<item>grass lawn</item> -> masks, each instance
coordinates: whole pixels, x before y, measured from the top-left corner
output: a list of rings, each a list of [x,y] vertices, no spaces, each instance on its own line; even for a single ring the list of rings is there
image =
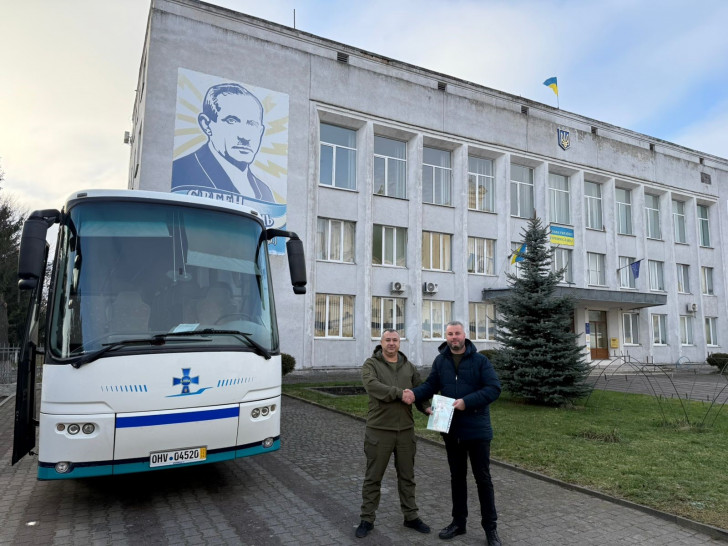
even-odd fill
[[[697,521],[728,529],[728,408],[707,403],[660,399],[651,396],[596,390],[588,400],[582,400],[572,408],[548,408],[520,403],[504,395],[490,407],[495,435],[491,450],[493,458],[553,477]],[[366,415],[367,395],[333,396],[310,390],[311,384],[283,385],[283,392],[361,417]],[[439,434],[426,430],[426,417],[415,411],[417,434],[440,441]],[[356,385],[361,383],[327,383],[326,385]]]

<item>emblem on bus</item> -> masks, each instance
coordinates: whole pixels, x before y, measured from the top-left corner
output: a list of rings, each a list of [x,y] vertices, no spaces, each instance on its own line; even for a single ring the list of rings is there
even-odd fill
[[[193,392],[190,391],[190,385],[194,384],[199,386],[199,375],[192,377],[190,374],[191,368],[182,368],[182,378],[172,377],[172,386],[182,385],[182,389],[181,393],[167,396],[168,397],[195,395],[199,394],[212,387],[207,387],[199,388]]]

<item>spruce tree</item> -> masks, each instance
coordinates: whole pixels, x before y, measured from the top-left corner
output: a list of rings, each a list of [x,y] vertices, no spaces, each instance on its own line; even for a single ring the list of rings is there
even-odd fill
[[[508,296],[497,301],[496,338],[502,344],[494,358],[504,389],[528,402],[555,406],[565,405],[588,394],[591,388],[586,379],[589,374],[589,368],[583,357],[584,346],[577,345],[577,336],[572,329],[573,319],[573,303],[570,298],[555,296],[555,291],[565,271],[552,272],[551,265],[553,251],[548,245],[548,233],[539,218],[532,218],[527,227],[522,233],[525,246],[516,251],[520,272],[519,276],[508,272],[507,277],[512,289]]]

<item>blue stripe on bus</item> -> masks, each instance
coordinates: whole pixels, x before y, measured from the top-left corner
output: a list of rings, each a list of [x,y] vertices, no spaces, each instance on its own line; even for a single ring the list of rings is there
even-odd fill
[[[181,464],[150,468],[148,457],[142,458],[128,459],[121,461],[104,461],[73,463],[71,471],[62,475],[55,471],[54,463],[38,462],[38,480],[71,479],[142,472],[175,468],[219,462],[280,450],[280,437],[277,437],[270,448],[264,448],[259,442],[228,448],[221,448],[208,451],[206,460]]]
[[[239,406],[234,407],[210,410],[206,410],[178,413],[125,417],[117,417],[116,422],[116,428],[130,428],[184,423],[215,420],[219,419],[236,418],[239,416]]]

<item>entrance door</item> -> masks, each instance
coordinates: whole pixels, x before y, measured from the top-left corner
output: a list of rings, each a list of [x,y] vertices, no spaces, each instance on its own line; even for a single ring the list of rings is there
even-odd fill
[[[589,311],[590,351],[592,360],[600,360],[609,358],[609,352],[607,344],[608,337],[607,332],[606,311]]]

